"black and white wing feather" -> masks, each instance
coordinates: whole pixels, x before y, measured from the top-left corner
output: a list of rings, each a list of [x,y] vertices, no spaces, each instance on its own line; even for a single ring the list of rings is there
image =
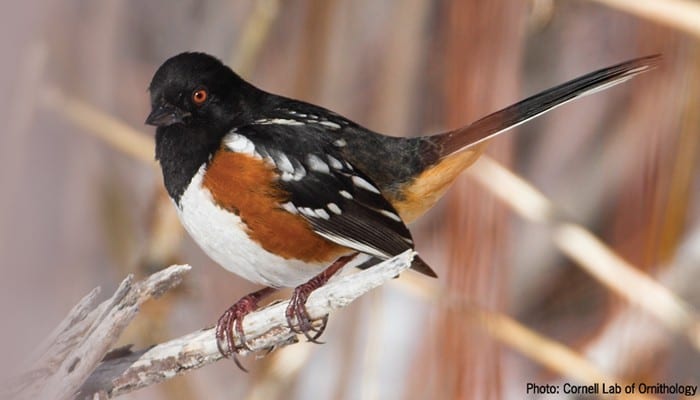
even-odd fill
[[[253,124],[239,129],[229,135],[228,143],[233,143],[232,138],[250,138],[249,142],[243,139],[237,140],[240,148],[255,146],[247,150],[275,165],[280,175],[279,186],[289,194],[289,200],[281,205],[286,211],[298,214],[307,220],[316,233],[335,243],[381,259],[388,259],[414,247],[411,234],[394,208],[367,176],[347,162],[331,144],[320,141],[298,146],[299,139],[311,129],[308,125],[290,123],[285,121],[276,125],[266,122],[264,128]],[[412,268],[431,276],[437,275],[417,256]]]

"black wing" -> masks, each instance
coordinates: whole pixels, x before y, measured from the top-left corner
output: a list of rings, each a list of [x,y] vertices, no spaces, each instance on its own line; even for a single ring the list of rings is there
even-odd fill
[[[281,207],[305,218],[316,233],[335,243],[381,259],[388,259],[414,247],[411,234],[393,206],[385,198],[370,178],[343,159],[327,129],[317,123],[310,124],[294,119],[271,119],[239,128],[231,135],[239,135],[249,139],[254,146],[254,153],[274,165],[280,174],[279,186],[291,196]],[[436,274],[417,257],[412,268],[432,276]]]

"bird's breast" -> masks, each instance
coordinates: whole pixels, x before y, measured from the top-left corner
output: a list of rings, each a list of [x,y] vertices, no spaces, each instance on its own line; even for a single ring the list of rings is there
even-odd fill
[[[185,229],[206,254],[226,269],[250,281],[273,287],[293,287],[303,283],[320,272],[338,257],[348,253],[348,249],[330,242],[313,232],[306,221],[299,216],[287,212],[279,206],[278,196],[284,195],[269,182],[275,178],[273,172],[259,161],[246,155],[232,152],[218,152],[208,166],[203,164],[194,176],[181,197],[178,206],[178,214]]]

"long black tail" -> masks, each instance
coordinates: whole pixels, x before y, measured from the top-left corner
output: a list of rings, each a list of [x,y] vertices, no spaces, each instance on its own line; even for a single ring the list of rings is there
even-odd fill
[[[431,141],[440,145],[440,158],[468,148],[491,138],[572,100],[606,89],[656,67],[662,58],[659,54],[635,59],[613,66],[601,69],[582,76],[537,94],[501,110],[484,117],[469,125],[452,131],[432,136]]]

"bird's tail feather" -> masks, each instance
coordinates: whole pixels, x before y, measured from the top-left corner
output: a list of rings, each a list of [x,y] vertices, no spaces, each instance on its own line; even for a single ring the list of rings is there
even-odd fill
[[[431,267],[419,256],[415,255],[411,265],[411,269],[415,270],[415,271],[433,278],[437,278],[437,275]]]
[[[635,59],[613,66],[601,69],[582,76],[532,96],[508,107],[484,117],[469,125],[458,129],[433,136],[432,140],[440,145],[440,159],[478,144],[572,100],[606,89],[656,67],[662,58],[659,54]]]

